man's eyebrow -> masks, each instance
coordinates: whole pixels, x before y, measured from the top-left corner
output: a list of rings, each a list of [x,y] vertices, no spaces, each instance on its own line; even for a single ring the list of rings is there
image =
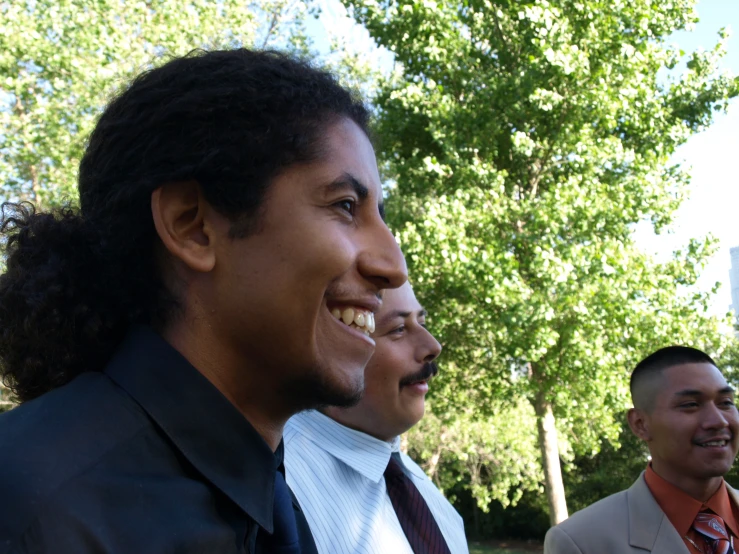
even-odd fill
[[[330,183],[327,188],[329,193],[344,190],[353,190],[360,200],[365,200],[369,195],[369,189],[350,173],[346,172]],[[384,222],[386,218],[384,202],[380,201],[378,204],[378,210],[381,218]]]
[[[377,326],[383,325],[392,320],[397,318],[406,319],[412,315],[412,311],[399,310],[395,310],[384,315],[378,322]],[[416,314],[418,318],[422,317],[426,317],[428,313],[425,309],[420,309]]]
[[[407,311],[399,310],[395,310],[385,314],[377,323],[377,327],[381,326],[394,319],[399,318],[405,319],[411,315],[411,312]]]
[[[675,393],[675,396],[683,397],[692,396],[702,396],[705,394],[703,391],[691,389],[685,389]],[[726,386],[718,390],[718,394],[729,394],[735,392],[734,388],[730,386]]]
[[[675,393],[675,396],[681,397],[694,396],[701,396],[704,394],[702,391],[693,389],[686,389],[682,390]]]
[[[352,190],[360,200],[365,200],[369,195],[369,189],[355,177],[349,173],[346,172],[332,182],[328,184],[327,188],[329,192],[335,192],[345,190]]]

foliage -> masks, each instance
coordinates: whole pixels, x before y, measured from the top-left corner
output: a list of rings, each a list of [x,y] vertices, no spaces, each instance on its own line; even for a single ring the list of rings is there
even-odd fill
[[[580,510],[612,494],[629,488],[646,468],[649,454],[645,443],[633,434],[628,426],[625,412],[621,412],[617,420],[621,425],[619,435],[619,448],[615,447],[611,442],[603,440],[597,454],[581,456],[575,459],[563,476],[570,506],[573,512]]]
[[[685,55],[667,44],[666,38],[695,21],[693,1],[530,0],[525,2],[472,0],[343,0],[378,43],[394,52],[399,67],[377,97],[386,176],[390,179],[389,220],[398,231],[415,286],[433,317],[430,328],[443,340],[446,374],[433,393],[434,413],[441,417],[462,417],[474,421],[498,421],[501,402],[516,406],[518,398],[540,399],[554,410],[560,437],[571,444],[574,456],[593,456],[606,441],[618,445],[621,413],[627,402],[627,373],[647,353],[668,343],[688,343],[716,352],[724,349],[723,322],[706,314],[712,292],[697,291],[693,285],[716,245],[710,238],[692,241],[664,264],[638,250],[633,237],[635,224],[649,220],[657,232],[665,232],[688,187],[689,175],[670,160],[677,147],[706,126],[737,92],[737,80],[716,70],[727,37],[722,31],[715,49]],[[516,481],[490,467],[489,495],[475,490],[482,504],[493,498],[503,501]],[[519,431],[533,436],[535,429],[528,421]],[[685,71],[669,73],[685,60]],[[460,448],[462,465],[470,446]]]
[[[257,2],[190,0],[183,2],[168,0],[129,1],[123,0],[21,0],[0,2],[0,127],[0,197],[7,199],[29,199],[41,204],[55,204],[66,198],[76,201],[76,172],[86,139],[98,114],[114,91],[158,59],[186,53],[197,48],[241,45],[290,46],[305,52],[308,46],[301,22],[311,7],[303,1],[263,0]]]
[[[735,339],[729,342],[719,355],[714,359],[728,380],[735,388],[739,388],[739,327],[734,326]]]
[[[498,499],[504,507],[516,504],[526,490],[540,492],[538,457],[538,449],[535,438],[530,434],[520,434],[520,428],[535,425],[533,409],[527,402],[520,402],[516,405],[500,407],[495,418],[480,418],[477,410],[469,408],[459,413],[438,416],[432,404],[423,420],[408,433],[409,452],[417,459],[424,460],[424,469],[451,501],[456,501],[456,493],[461,487],[472,491],[480,508],[486,511],[493,498]]]
[[[454,505],[465,521],[465,531],[468,537],[480,540],[510,540],[543,541],[546,533],[550,526],[546,505],[546,500],[543,495],[531,492],[525,492],[514,508],[505,508],[497,501],[492,501],[487,512],[481,511],[469,491],[460,491],[459,501]]]

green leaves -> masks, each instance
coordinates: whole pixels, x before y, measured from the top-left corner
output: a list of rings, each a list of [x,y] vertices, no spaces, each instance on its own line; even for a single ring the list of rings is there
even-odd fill
[[[520,432],[522,426],[535,425],[533,409],[526,401],[510,406],[498,406],[495,411],[502,415],[493,421],[482,420],[471,408],[452,418],[443,418],[438,416],[439,411],[434,405],[432,413],[427,414],[421,422],[409,432],[409,442],[412,446],[411,453],[417,458],[427,460],[426,468],[429,475],[447,495],[461,483],[472,490],[481,509],[486,512],[491,501],[498,500],[505,506],[516,504],[526,490],[540,492],[539,480],[538,450],[535,438],[530,434]]]
[[[200,0],[176,1],[70,0],[20,0],[0,3],[0,125],[0,196],[6,199],[30,199],[42,204],[55,204],[67,199],[76,202],[76,172],[86,139],[98,114],[112,93],[135,75],[168,56],[182,55],[196,48],[233,46],[252,43],[258,34],[262,44],[300,44],[302,30],[300,18],[305,10],[306,3],[289,4],[280,0],[268,0],[252,4],[233,0],[214,2]]]

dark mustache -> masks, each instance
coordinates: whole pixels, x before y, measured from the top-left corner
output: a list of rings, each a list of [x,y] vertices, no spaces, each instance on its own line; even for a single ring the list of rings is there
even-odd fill
[[[411,375],[404,378],[400,381],[400,386],[403,386],[422,381],[428,380],[438,374],[439,369],[435,361],[431,361],[424,364],[420,370],[414,374]]]

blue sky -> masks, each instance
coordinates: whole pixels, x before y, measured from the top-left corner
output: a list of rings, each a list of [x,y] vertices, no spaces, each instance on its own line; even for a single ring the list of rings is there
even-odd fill
[[[727,114],[718,114],[710,128],[692,137],[676,154],[675,160],[691,168],[692,179],[690,195],[678,212],[673,226],[669,233],[656,236],[645,227],[638,229],[636,237],[641,247],[663,259],[686,244],[690,239],[712,235],[720,239],[720,248],[703,272],[699,287],[705,291],[720,281],[721,286],[711,308],[714,314],[725,314],[731,304],[729,281],[730,247],[739,245],[739,99],[734,99]],[[700,48],[709,49],[717,42],[719,28],[726,27],[733,31],[728,43],[726,56],[722,62],[722,69],[739,76],[739,0],[699,0],[697,7],[700,20],[693,31],[676,33],[672,39],[683,51],[690,52]],[[350,37],[348,41],[370,61],[383,67],[390,67],[392,56],[375,48],[366,31],[353,24],[338,0],[322,0],[323,12],[320,22],[310,25],[317,49],[326,51],[327,43],[327,32],[337,36]]]

